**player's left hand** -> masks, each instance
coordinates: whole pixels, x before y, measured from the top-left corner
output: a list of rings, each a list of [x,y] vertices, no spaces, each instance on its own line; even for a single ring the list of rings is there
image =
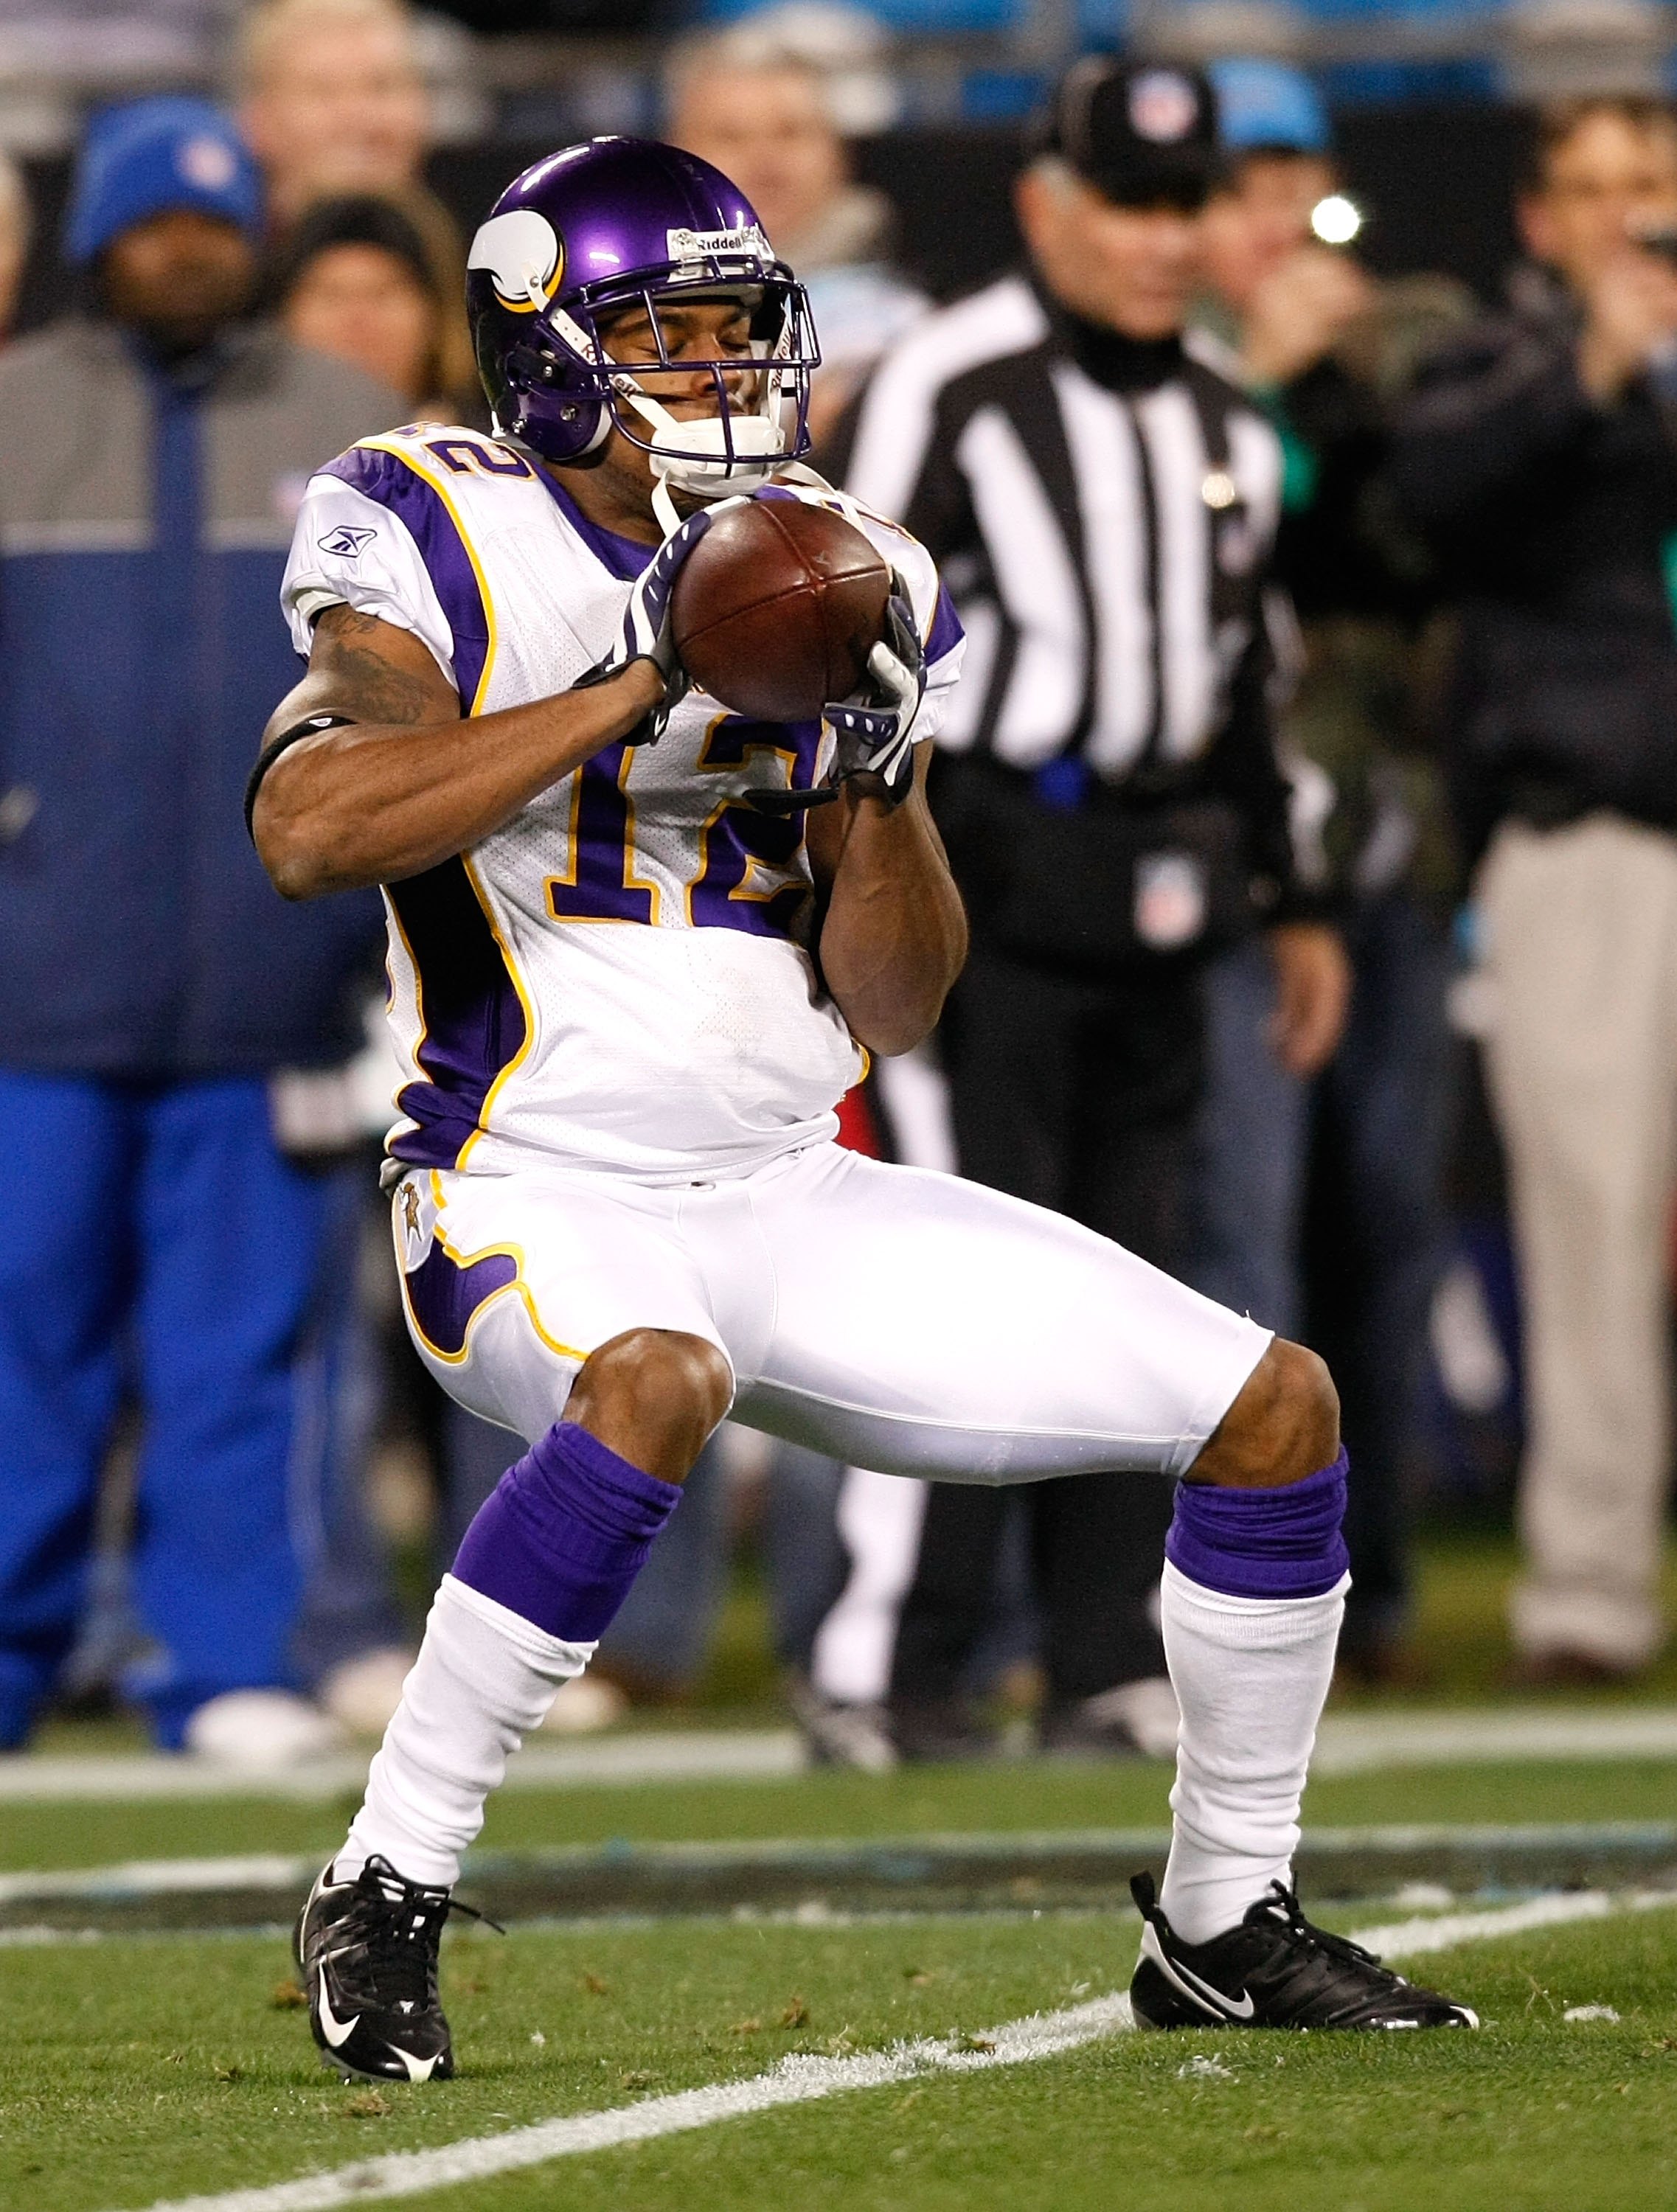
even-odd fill
[[[1343,1034],[1350,999],[1352,975],[1348,958],[1337,931],[1320,924],[1289,923],[1278,926],[1269,932],[1268,943],[1276,973],[1277,999],[1269,1031],[1271,1048],[1282,1068],[1297,1077],[1314,1076],[1332,1058]]]
[[[872,648],[867,665],[871,682],[866,690],[850,700],[829,703],[823,717],[835,732],[836,742],[829,780],[835,787],[848,784],[860,795],[878,798],[892,809],[908,796],[914,785],[913,729],[927,686],[927,659],[906,586],[900,574],[893,574],[893,588],[886,606],[886,636]]]

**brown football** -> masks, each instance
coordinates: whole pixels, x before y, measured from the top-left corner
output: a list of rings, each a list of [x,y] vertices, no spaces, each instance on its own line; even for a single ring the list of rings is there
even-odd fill
[[[818,717],[823,705],[854,693],[863,682],[867,654],[882,636],[891,580],[888,566],[869,540],[842,516],[829,508],[788,499],[756,499],[719,516],[684,562],[674,586],[671,617],[676,648],[696,684],[735,713],[765,721],[793,722]]]

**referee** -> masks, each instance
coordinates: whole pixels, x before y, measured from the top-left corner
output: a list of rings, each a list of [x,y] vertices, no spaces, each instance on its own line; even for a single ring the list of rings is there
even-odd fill
[[[1060,82],[1015,193],[1028,265],[923,321],[886,357],[824,459],[830,475],[926,543],[955,594],[969,641],[964,674],[939,741],[933,803],[972,919],[972,953],[939,1033],[962,1170],[976,1180],[1065,1212],[1167,1269],[1187,1255],[1193,1121],[1202,1086],[1201,971],[1207,956],[1261,928],[1277,963],[1276,1053],[1289,1068],[1311,1073],[1333,1054],[1346,1009],[1347,966],[1294,855],[1270,709],[1282,624],[1268,571],[1282,471],[1275,434],[1236,388],[1183,345],[1182,322],[1198,272],[1199,216],[1218,169],[1214,95],[1198,72],[1091,56]],[[1046,1749],[1160,1752],[1174,1743],[1175,1717],[1151,1607],[1172,1502],[1165,1486],[1091,1475],[1042,1482],[1024,1493],[1048,1685]],[[983,1486],[939,1486],[927,1502],[917,1563],[898,1628],[890,1694],[893,1729],[903,1756],[942,1756],[981,1745],[962,1688],[990,1617],[1010,1494]]]

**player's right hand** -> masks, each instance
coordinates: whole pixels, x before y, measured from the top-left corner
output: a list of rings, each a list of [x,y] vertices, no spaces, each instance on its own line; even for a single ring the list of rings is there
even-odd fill
[[[665,685],[663,700],[622,740],[626,744],[654,744],[663,733],[671,712],[690,690],[691,681],[676,651],[671,619],[672,595],[682,565],[719,514],[744,500],[739,495],[700,509],[683,521],[665,539],[631,589],[619,639],[614,649],[580,678],[574,688],[585,688],[609,680],[638,660],[648,660],[657,668]]]

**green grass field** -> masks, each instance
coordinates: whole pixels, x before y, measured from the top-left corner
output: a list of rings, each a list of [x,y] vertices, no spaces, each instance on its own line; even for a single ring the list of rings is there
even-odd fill
[[[781,1779],[507,1792],[491,1803],[483,1840],[486,1849],[602,1843],[882,1837],[927,1833],[1168,1826],[1169,1768],[1139,1763],[921,1769],[879,1777],[828,1770]],[[1429,1822],[1637,1821],[1677,1818],[1677,1768],[1653,1759],[1417,1768],[1321,1779],[1308,1792],[1305,1820],[1315,1826]],[[124,1860],[271,1851],[331,1852],[355,1807],[254,1797],[191,1802],[21,1804],[0,1806],[0,1870],[91,1867]]]
[[[462,2076],[422,2091],[347,2088],[319,2068],[302,2012],[279,1996],[291,1968],[276,1933],[125,1934],[41,1943],[0,1929],[0,2212],[131,2212],[198,2194],[261,2188],[383,2157],[769,2075],[789,2055],[871,2053],[918,2037],[964,2038],[1127,1987],[1138,1923],[1123,1911],[808,1919],[767,1917],[515,1925],[506,1940],[469,1928],[449,1935],[443,1967]],[[452,2212],[747,2212],[787,2204],[823,2212],[1677,2212],[1677,1901],[1667,1908],[1484,1939],[1414,1963],[1413,1972],[1476,2005],[1486,2024],[1478,2035],[1374,2038],[1110,2035],[1046,2059],[897,2081],[398,2200]],[[1169,1771],[1157,1766],[1025,1765],[507,1792],[491,1806],[484,1847],[842,1839],[1164,1826]],[[1658,1822],[1677,1819],[1677,1763],[1617,1759],[1403,1768],[1319,1778],[1305,1803],[1309,1826]],[[0,1804],[0,1873],[93,1868],[127,1860],[334,1850],[352,1806],[254,1795],[206,1801]],[[1437,1663],[1430,1705],[1498,1695],[1507,1546],[1460,1538],[1428,1550],[1420,1612]],[[750,1583],[737,1590],[708,1709],[738,1719],[775,1715],[750,1654]],[[52,1751],[132,1749],[131,1729],[56,1729]],[[1408,1904],[1329,1905],[1320,1917],[1346,1929],[1407,1917]],[[1568,2007],[1609,2004],[1620,2018],[1569,2023]],[[1674,1662],[1646,1689],[1672,1699]]]
[[[590,2212],[610,2206],[728,2212],[787,2203],[921,2212],[1026,2206],[1064,2212],[1195,2212],[1236,2203],[1255,2212],[1613,2212],[1677,2205],[1677,1912],[1663,1911],[1474,1944],[1425,1962],[1425,1974],[1481,2009],[1481,2033],[1419,2038],[1117,2035],[1066,2055],[982,2074],[872,2089],[404,2201],[462,2212]],[[1010,2019],[1125,1986],[1134,1952],[1133,1917],[943,1918],[832,1928],[695,1923],[451,1936],[445,1972],[464,2072],[453,2085],[377,2094],[340,2087],[317,2068],[302,2014],[272,2002],[288,1959],[274,1937],[123,1942],[11,1951],[0,1966],[0,2022],[9,2060],[0,2111],[0,2205],[8,2212],[100,2212],[258,2184],[763,2071],[787,2051],[847,2052],[918,2035],[975,2034]],[[1610,2002],[1619,2022],[1566,2023],[1569,2005]]]

